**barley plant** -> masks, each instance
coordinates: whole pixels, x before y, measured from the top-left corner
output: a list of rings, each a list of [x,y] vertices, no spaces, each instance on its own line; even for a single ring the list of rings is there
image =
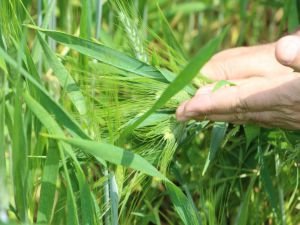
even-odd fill
[[[212,82],[199,73],[201,68],[217,51],[225,48],[273,41],[285,33],[295,30],[299,23],[299,4],[297,0],[204,0],[200,1],[174,0],[0,0],[0,224],[107,225],[226,225],[260,225],[265,224],[300,225],[300,193],[299,189],[300,145],[300,133],[276,129],[267,129],[252,125],[235,125],[219,122],[201,121],[177,122],[174,113],[180,103],[190,98],[200,86]],[[218,83],[216,87],[224,85],[224,81]]]

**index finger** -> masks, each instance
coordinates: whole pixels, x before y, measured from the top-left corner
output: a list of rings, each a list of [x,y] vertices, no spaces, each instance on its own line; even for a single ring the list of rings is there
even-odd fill
[[[203,117],[208,115],[223,114],[232,114],[250,112],[257,112],[279,110],[283,109],[285,104],[289,104],[289,101],[283,101],[284,96],[289,96],[285,93],[289,91],[289,87],[282,87],[288,82],[294,83],[295,76],[290,76],[286,75],[279,79],[255,78],[248,79],[248,81],[243,81],[242,85],[231,86],[219,89],[215,92],[201,94],[201,92],[190,100],[184,103],[178,108],[176,113],[178,120],[186,120],[198,117]]]

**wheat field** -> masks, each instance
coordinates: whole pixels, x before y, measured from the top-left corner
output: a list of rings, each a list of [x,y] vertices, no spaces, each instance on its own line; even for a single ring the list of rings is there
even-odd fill
[[[222,122],[200,121],[178,122],[175,116],[175,111],[179,104],[194,95],[198,87],[213,82],[199,73],[203,65],[218,51],[231,47],[246,46],[275,41],[281,36],[296,29],[299,24],[299,2],[295,0],[150,0],[0,0],[0,217],[0,224],[109,225],[294,225],[300,224],[300,190],[299,186],[300,152],[300,133],[277,129],[269,129],[250,124],[244,125],[235,125]]]

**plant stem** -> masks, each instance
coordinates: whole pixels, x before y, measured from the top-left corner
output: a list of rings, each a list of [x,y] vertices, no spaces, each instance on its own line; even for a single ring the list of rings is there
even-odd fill
[[[102,4],[102,0],[97,0],[97,4],[96,17],[96,31],[95,38],[98,40],[100,37],[101,28],[102,20],[102,9],[103,5]]]

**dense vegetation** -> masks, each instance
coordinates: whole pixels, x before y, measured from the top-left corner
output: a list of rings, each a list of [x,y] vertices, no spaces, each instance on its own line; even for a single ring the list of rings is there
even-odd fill
[[[214,53],[224,48],[270,42],[295,29],[299,25],[298,0],[205,0],[199,1],[167,0],[0,0],[0,220],[0,224],[83,224],[124,225],[227,224],[246,225],[259,224],[300,224],[300,200],[299,181],[300,153],[299,147],[300,134],[278,129],[267,129],[252,125],[236,125],[203,121],[177,122],[174,113],[179,104],[193,95],[198,87],[210,81],[198,72]]]

